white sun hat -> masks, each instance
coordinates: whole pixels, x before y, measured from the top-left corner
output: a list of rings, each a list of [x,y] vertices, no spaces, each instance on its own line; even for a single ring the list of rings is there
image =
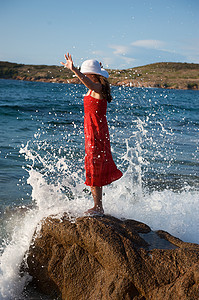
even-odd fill
[[[83,62],[80,70],[83,74],[94,74],[101,75],[106,78],[110,77],[109,76],[108,72],[105,69],[101,68],[100,63],[96,60],[90,59],[92,60],[87,60]]]

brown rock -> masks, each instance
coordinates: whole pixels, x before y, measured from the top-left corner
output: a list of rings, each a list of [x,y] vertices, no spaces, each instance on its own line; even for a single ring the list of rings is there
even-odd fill
[[[43,220],[40,233],[34,236],[27,260],[29,271],[37,285],[44,292],[51,295],[60,294],[63,299],[76,300],[80,299],[93,300],[102,299],[106,300],[111,299],[152,299],[156,300],[161,299],[199,299],[198,289],[199,279],[199,245],[195,244],[185,243],[163,231],[156,233],[151,231],[147,225],[133,220],[120,220],[110,216],[98,217],[86,217],[78,218],[72,223],[66,215],[61,219],[50,217]]]

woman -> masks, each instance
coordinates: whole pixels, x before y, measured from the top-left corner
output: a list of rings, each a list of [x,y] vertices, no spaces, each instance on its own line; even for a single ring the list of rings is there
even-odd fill
[[[88,210],[86,214],[95,215],[103,215],[104,211],[102,203],[102,187],[118,179],[122,176],[122,172],[118,170],[113,160],[110,148],[110,143],[109,134],[106,116],[107,102],[111,102],[111,98],[110,87],[107,79],[109,75],[108,72],[103,69],[98,61],[94,60],[88,60],[84,61],[81,67],[81,72],[74,65],[71,55],[68,53],[65,55],[66,63],[62,62],[60,63],[65,67],[71,70],[89,90],[87,94],[84,98],[84,123],[85,145],[85,161],[86,179],[85,184],[91,187],[91,191],[94,201],[94,207]]]

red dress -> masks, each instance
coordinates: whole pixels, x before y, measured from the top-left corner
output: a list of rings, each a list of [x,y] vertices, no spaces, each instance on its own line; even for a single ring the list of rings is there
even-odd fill
[[[91,92],[86,96],[84,98],[84,122],[85,144],[85,161],[86,179],[85,184],[89,186],[103,186],[109,184],[114,181],[118,179],[123,175],[121,171],[117,169],[112,157],[110,145],[110,141],[107,121],[106,117],[107,103],[107,99],[97,99],[91,96]]]

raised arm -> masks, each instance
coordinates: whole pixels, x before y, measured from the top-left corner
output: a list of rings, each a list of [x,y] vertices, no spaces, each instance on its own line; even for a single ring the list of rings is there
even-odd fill
[[[64,67],[70,69],[80,80],[85,86],[91,90],[95,91],[95,92],[100,94],[102,90],[102,85],[99,83],[95,83],[91,80],[85,75],[82,73],[74,66],[72,58],[70,54],[68,52],[67,55],[65,54],[66,63],[62,62],[60,62]]]

